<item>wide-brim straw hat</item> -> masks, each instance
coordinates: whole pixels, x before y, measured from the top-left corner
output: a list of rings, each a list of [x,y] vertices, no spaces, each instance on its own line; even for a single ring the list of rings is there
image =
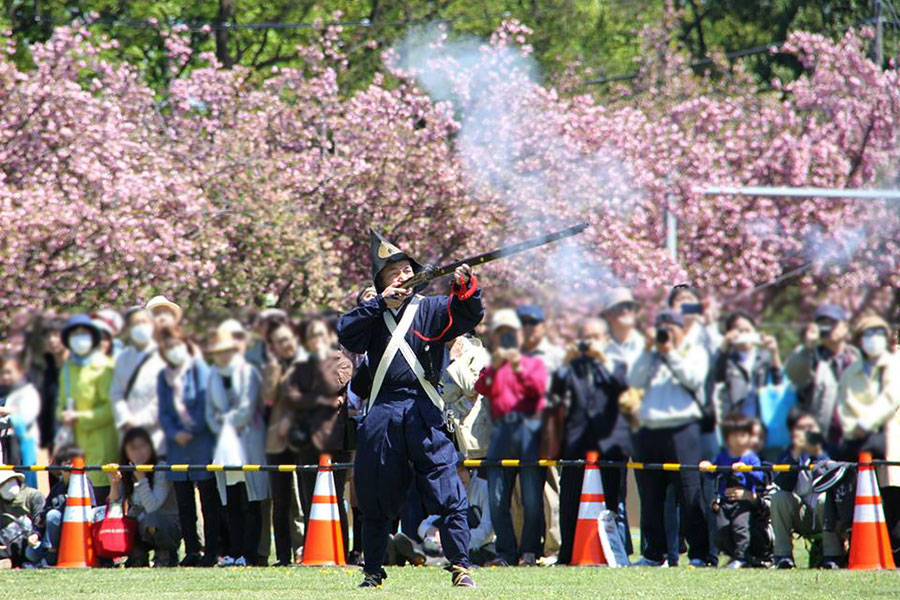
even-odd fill
[[[175,321],[178,322],[182,319],[183,312],[180,306],[169,300],[163,296],[155,296],[146,304],[146,309],[152,312],[158,309],[166,309],[171,311],[175,316]]]
[[[238,342],[231,331],[219,329],[215,329],[210,334],[208,339],[207,350],[207,354],[214,354],[231,350],[235,350],[239,348]]]

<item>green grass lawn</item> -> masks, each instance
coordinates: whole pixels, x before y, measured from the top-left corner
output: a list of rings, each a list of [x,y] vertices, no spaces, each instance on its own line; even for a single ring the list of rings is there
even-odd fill
[[[836,599],[896,599],[900,594],[900,572],[819,571],[800,569],[794,571],[702,569],[626,569],[554,567],[534,568],[479,569],[476,574],[477,590],[451,589],[448,574],[439,568],[388,568],[389,578],[381,590],[357,590],[361,575],[358,568],[306,568],[178,569],[1,571],[0,576],[0,598],[61,600],[77,598],[134,600],[140,598],[159,600],[180,598],[209,599],[334,599],[372,597],[439,600],[445,598],[523,598],[530,599],[581,598],[593,600],[628,599],[727,599],[779,600],[831,598]]]

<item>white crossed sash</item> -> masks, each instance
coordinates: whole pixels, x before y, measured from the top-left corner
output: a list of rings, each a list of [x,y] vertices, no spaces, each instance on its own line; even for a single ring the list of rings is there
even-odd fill
[[[406,309],[398,325],[391,312],[386,310],[382,315],[388,330],[391,334],[391,338],[380,361],[374,377],[368,403],[368,410],[371,408],[379,392],[388,368],[399,350],[415,375],[418,381],[434,405],[443,412],[443,401],[437,390],[424,376],[424,369],[414,352],[405,339],[420,305],[422,297],[417,295],[413,297]]]

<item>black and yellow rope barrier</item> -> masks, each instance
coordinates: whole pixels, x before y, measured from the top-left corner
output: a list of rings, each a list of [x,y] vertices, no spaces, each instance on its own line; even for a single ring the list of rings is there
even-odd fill
[[[728,466],[712,466],[702,468],[698,465],[673,463],[649,463],[616,461],[554,460],[525,461],[517,459],[490,460],[482,459],[467,459],[464,463],[465,467],[474,468],[484,467],[488,468],[571,467],[582,467],[589,464],[604,468],[610,468],[637,470],[675,471],[690,470],[706,472],[787,472],[813,468],[790,464],[766,464],[759,466],[746,465],[733,468]],[[285,464],[275,465],[199,465],[177,464],[142,465],[122,465],[112,463],[101,465],[85,465],[83,471],[122,472],[142,472],[146,473],[159,471],[180,473],[189,472],[275,472],[316,471],[320,466],[316,464],[304,465]],[[33,472],[60,472],[76,470],[70,465],[0,465],[0,471]],[[844,463],[851,467],[868,466],[882,467],[886,466],[900,467],[900,461],[875,460],[870,463]],[[353,468],[353,463],[332,463],[331,468],[336,470]]]

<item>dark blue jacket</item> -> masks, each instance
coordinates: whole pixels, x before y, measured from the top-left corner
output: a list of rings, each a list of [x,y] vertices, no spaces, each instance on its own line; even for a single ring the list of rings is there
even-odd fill
[[[440,380],[444,365],[445,354],[444,343],[470,331],[482,320],[484,313],[477,281],[474,277],[470,289],[464,293],[456,293],[452,296],[431,296],[423,298],[411,327],[405,338],[423,366],[428,380],[435,384]],[[390,335],[382,315],[388,309],[381,294],[362,304],[342,316],[338,325],[339,341],[348,351],[360,354],[367,353],[369,371],[373,379],[383,354],[390,339]],[[381,387],[382,392],[394,396],[426,396],[402,354],[398,351],[388,369]],[[394,319],[399,324],[410,302],[406,302]]]
[[[727,487],[740,487],[753,491],[757,491],[762,488],[765,483],[765,474],[761,471],[754,471],[750,472],[717,473],[709,475],[717,476],[719,483],[719,494],[723,496]],[[718,466],[730,466],[738,462],[742,462],[747,465],[762,466],[759,458],[754,452],[750,451],[740,457],[734,457],[730,455],[727,449],[723,449],[712,462]]]
[[[210,372],[208,365],[201,359],[195,359],[187,374],[184,384],[184,403],[188,413],[193,421],[193,427],[185,427],[174,406],[173,399],[173,391],[165,379],[165,369],[160,372],[158,379],[158,392],[160,423],[166,437],[167,452],[166,463],[171,464],[199,464],[208,465],[212,461],[216,438],[207,425],[205,414],[206,395]],[[202,480],[210,478],[214,475],[204,471],[193,471],[186,473],[169,473],[167,478],[171,481]],[[184,430],[194,436],[186,446],[179,445],[175,440],[176,434]]]

